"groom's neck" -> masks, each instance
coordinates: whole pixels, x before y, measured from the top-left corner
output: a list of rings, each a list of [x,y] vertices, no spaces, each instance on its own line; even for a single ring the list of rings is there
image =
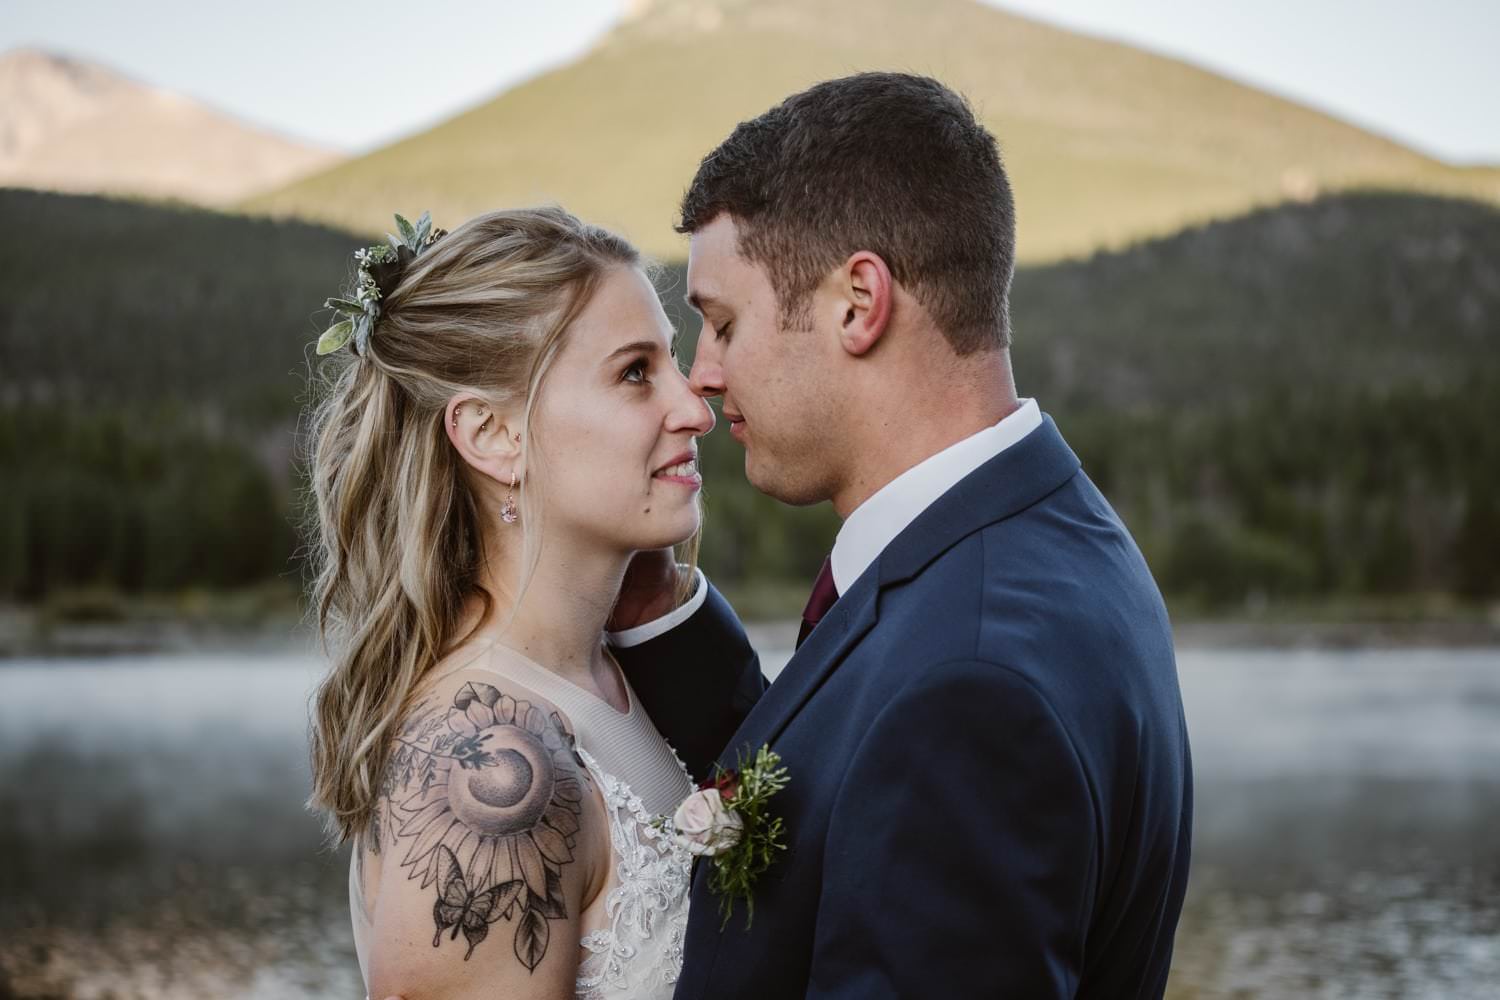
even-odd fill
[[[869,382],[851,402],[849,444],[843,482],[830,499],[840,519],[846,517],[892,480],[939,452],[999,422],[1018,408],[1019,402],[1006,351],[953,359],[951,364],[894,366]]]

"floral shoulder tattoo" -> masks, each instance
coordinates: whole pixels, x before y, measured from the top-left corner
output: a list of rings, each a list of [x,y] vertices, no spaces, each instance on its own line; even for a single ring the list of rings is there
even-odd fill
[[[584,791],[573,737],[558,714],[504,694],[489,684],[469,682],[459,689],[449,707],[420,703],[402,728],[386,770],[368,844],[373,851],[405,847],[400,863],[423,889],[435,885],[433,947],[463,935],[467,942],[466,961],[498,921],[514,922],[514,955],[533,972],[549,948],[549,921],[567,917],[561,879],[563,867],[573,862]]]

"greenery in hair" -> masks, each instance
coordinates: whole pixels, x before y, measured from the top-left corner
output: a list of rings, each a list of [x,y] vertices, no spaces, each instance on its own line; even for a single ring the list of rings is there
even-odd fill
[[[396,284],[405,265],[446,233],[442,230],[433,230],[430,212],[424,212],[415,226],[398,213],[394,217],[400,235],[388,235],[386,242],[355,250],[356,280],[352,298],[329,298],[323,304],[341,316],[319,337],[317,355],[331,354],[352,340],[356,354],[365,354],[369,337],[380,315],[382,297]]]

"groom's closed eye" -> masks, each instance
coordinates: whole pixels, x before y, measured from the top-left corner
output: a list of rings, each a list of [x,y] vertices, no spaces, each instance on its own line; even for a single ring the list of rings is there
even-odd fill
[[[704,326],[719,335],[721,330],[726,330],[733,320],[727,317],[722,325],[715,322],[715,316],[724,316],[727,312],[727,307],[725,303],[711,295],[696,293],[685,295],[685,301],[701,319]]]

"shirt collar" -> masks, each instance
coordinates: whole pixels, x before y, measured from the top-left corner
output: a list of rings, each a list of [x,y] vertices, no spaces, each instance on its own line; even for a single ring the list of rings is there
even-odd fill
[[[938,452],[893,479],[855,509],[844,522],[836,538],[830,559],[833,578],[838,594],[844,594],[881,553],[918,515],[966,476],[1041,425],[1041,414],[1035,399],[1025,399],[1020,407],[998,422]]]

